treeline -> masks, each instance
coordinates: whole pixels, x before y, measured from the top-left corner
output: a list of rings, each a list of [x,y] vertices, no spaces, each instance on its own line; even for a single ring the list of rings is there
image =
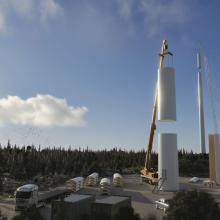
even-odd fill
[[[205,177],[209,177],[209,154],[199,154],[191,152],[188,152],[184,150],[180,150],[178,154],[179,162],[179,168],[180,176],[190,176]]]
[[[120,149],[114,148],[110,150],[103,150],[93,151],[89,149],[72,149],[70,148],[66,149],[61,147],[59,148],[44,148],[32,146],[25,146],[21,147],[13,146],[8,141],[8,145],[4,147],[0,146],[0,174],[8,173],[16,179],[19,180],[26,180],[38,175],[47,175],[62,174],[73,177],[79,175],[86,176],[93,172],[99,172],[100,175],[110,175],[114,172],[118,172],[125,173],[134,172],[138,173],[144,164],[146,154],[144,150],[136,152],[134,151],[127,151]],[[180,175],[185,176],[199,176],[208,177],[208,154],[195,154],[192,152],[187,152],[182,149],[179,153],[179,165]],[[157,154],[152,152],[152,167],[157,168]]]

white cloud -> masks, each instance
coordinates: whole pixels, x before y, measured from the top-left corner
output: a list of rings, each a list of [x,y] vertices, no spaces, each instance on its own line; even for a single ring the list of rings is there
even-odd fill
[[[133,11],[132,11],[133,9],[133,4],[134,4],[133,0],[117,0],[118,8],[120,16],[124,19],[126,19],[124,20],[130,19],[131,15],[132,17]]]
[[[41,3],[40,11],[41,13],[41,19],[44,21],[48,19],[49,17],[53,17],[59,13],[61,9],[60,5],[56,2],[53,0],[42,0]]]
[[[34,1],[32,0],[7,0],[7,2],[8,10],[12,10],[11,9],[16,13],[21,16],[30,17],[32,16],[32,12],[34,5]]]
[[[189,8],[188,1],[182,0],[165,0],[167,1],[159,0],[138,0],[140,1],[132,0],[116,0],[119,16],[129,23],[134,26],[135,24],[134,20],[135,16],[141,18],[142,16],[148,35],[155,35],[163,29],[169,26],[174,25],[178,25],[186,23],[189,19]]]
[[[51,95],[39,95],[29,98],[25,100],[17,96],[9,96],[5,98],[0,99],[0,124],[4,125],[5,124],[16,124],[47,127],[54,126],[84,126],[86,123],[84,117],[88,110],[86,107],[77,107],[69,106],[65,99],[57,98]]]
[[[1,32],[5,31],[7,27],[6,25],[7,21],[11,15],[14,15],[35,20],[40,20],[38,21],[44,22],[51,18],[53,18],[58,15],[61,10],[61,6],[58,4],[56,0],[0,0],[0,32]]]
[[[141,0],[140,3],[139,7],[144,16],[146,24],[147,24],[149,33],[150,35],[154,35],[164,27],[166,27],[170,25],[174,25],[183,24],[187,22],[189,18],[189,9],[187,4],[186,1],[180,0],[161,1],[149,0]]]
[[[5,30],[5,18],[3,14],[2,14],[0,10],[0,32],[4,32]]]
[[[107,21],[112,21],[116,23],[118,18],[123,20],[128,23],[127,27],[134,31],[137,24],[136,22],[140,23],[143,21],[149,35],[153,35],[158,33],[162,30],[172,25],[178,25],[186,23],[189,19],[189,11],[191,3],[190,1],[182,0],[128,0],[98,1],[92,1],[87,0],[83,1],[72,1],[74,18],[77,22],[81,17],[83,21],[92,14],[98,14],[100,18],[99,21],[95,21],[94,26],[98,25]],[[0,32],[7,30],[8,25],[12,25],[10,18],[11,15],[15,15],[43,23],[44,23],[59,16],[63,10],[58,0],[0,0]],[[87,10],[88,14],[83,13]],[[81,26],[81,22],[77,25]]]

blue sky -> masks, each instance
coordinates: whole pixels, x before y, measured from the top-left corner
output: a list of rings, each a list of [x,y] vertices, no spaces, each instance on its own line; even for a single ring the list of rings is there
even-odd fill
[[[157,122],[157,131],[155,138],[155,150],[157,143],[157,132],[172,132],[178,133],[178,147],[199,151],[197,96],[197,75],[195,58],[199,43],[202,44],[208,57],[215,95],[217,117],[220,111],[219,98],[219,86],[220,78],[218,70],[220,45],[219,41],[220,3],[216,0],[210,1],[200,0],[157,0],[111,0],[80,0],[3,0],[0,4],[0,65],[1,69],[0,92],[1,115],[0,124],[0,135],[1,143],[5,144],[10,137],[11,143],[24,144],[34,144],[63,146],[84,147],[88,146],[92,149],[118,147],[135,150],[145,148],[148,139],[154,92],[159,52],[162,40],[167,39],[171,50],[174,54],[174,66],[176,70],[177,112],[177,122],[166,124]],[[205,77],[203,69],[203,83],[204,91],[206,135],[213,131],[213,126]],[[58,109],[53,115],[48,118],[35,108],[37,103],[47,109],[53,108]],[[39,117],[32,120],[37,113]]]

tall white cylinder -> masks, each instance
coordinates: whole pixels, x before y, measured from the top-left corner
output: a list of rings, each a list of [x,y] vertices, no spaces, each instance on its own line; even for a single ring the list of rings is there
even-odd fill
[[[160,133],[158,136],[158,147],[159,145],[158,154],[158,164],[159,178],[162,178],[159,184],[163,184],[161,186],[161,190],[166,191],[177,191],[179,188],[178,178],[179,176],[178,155],[177,144],[177,134],[169,133]]]
[[[198,72],[198,101],[199,117],[199,121],[200,137],[200,153],[206,153],[205,138],[205,134],[204,117],[203,102],[203,98],[202,83],[202,79],[201,72]]]
[[[175,82],[175,72],[174,68],[170,67],[165,67],[163,68],[158,70],[158,120],[161,121],[176,121],[176,101]]]

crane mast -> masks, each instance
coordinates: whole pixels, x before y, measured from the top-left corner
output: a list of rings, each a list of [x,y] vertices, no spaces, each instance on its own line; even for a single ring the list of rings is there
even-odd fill
[[[141,170],[141,176],[149,180],[146,182],[148,182],[152,184],[156,181],[157,181],[158,176],[155,172],[151,172],[151,166],[150,168],[151,162],[151,155],[153,144],[154,136],[156,128],[156,118],[157,108],[158,90],[157,85],[156,83],[156,88],[154,102],[152,115],[150,131],[149,139],[147,147],[147,151],[146,155],[145,162],[143,170]],[[168,51],[168,44],[167,40],[163,40],[161,48],[159,55],[160,59],[159,60],[158,70],[159,69],[163,68],[164,59],[166,54],[173,56],[173,54]]]

